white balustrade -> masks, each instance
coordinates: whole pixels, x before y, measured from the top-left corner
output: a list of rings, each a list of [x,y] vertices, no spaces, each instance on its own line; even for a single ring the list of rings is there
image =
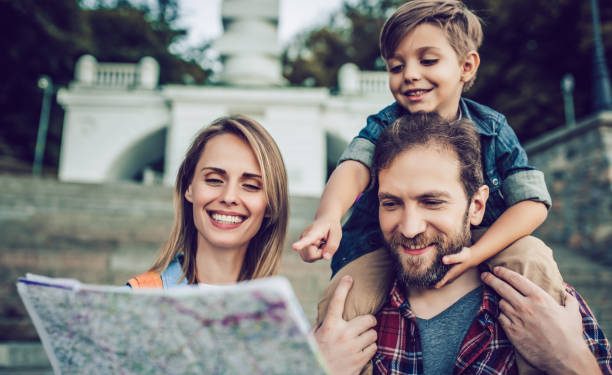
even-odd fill
[[[386,72],[374,71],[361,71],[355,64],[347,63],[342,66],[339,71],[339,87],[341,95],[355,95],[372,96],[387,95],[389,94],[388,83],[388,76]]]
[[[152,57],[143,57],[140,62],[135,64],[129,63],[99,63],[92,55],[84,55],[78,60],[75,71],[75,76],[76,80],[80,85],[101,87],[118,88],[138,88],[155,89],[158,83],[159,73],[159,65]]]

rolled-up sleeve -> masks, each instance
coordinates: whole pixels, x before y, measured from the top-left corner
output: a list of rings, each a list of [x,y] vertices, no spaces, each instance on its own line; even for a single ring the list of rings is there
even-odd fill
[[[366,166],[366,167],[371,168],[372,162],[375,146],[372,142],[364,138],[359,137],[355,137],[340,156],[338,163],[339,164],[347,160],[354,160],[360,162]]]
[[[546,185],[543,172],[536,170],[521,170],[510,175],[503,181],[502,188],[502,192],[507,208],[521,201],[530,200],[541,202],[549,209],[551,207],[552,201]]]

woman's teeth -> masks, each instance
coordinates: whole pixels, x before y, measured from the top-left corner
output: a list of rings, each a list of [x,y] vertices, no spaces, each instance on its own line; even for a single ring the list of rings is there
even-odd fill
[[[243,217],[239,216],[227,215],[213,213],[211,216],[214,220],[223,223],[228,223],[232,224],[235,223],[239,223],[243,221]]]

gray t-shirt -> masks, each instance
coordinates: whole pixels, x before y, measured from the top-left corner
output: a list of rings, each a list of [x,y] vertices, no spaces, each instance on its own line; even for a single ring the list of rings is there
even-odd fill
[[[456,358],[462,342],[469,327],[480,308],[482,300],[482,293],[483,287],[480,286],[467,294],[445,310],[434,317],[429,319],[416,318],[422,347],[424,371],[425,374],[452,374]]]

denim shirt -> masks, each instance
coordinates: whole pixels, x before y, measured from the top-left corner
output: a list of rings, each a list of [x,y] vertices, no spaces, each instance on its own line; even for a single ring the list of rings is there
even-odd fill
[[[514,132],[503,115],[486,106],[462,97],[459,104],[462,116],[472,121],[480,138],[484,179],[490,190],[482,226],[489,226],[509,207],[521,201],[530,200],[541,202],[549,208],[551,204],[551,199],[546,186],[543,173],[529,165],[526,153],[520,144]],[[382,246],[383,242],[378,223],[378,185],[372,184],[358,199],[349,218],[343,227],[343,236],[338,250],[335,254],[331,265],[333,274],[353,259]],[[346,160],[357,160],[370,169],[376,143],[384,128],[409,112],[397,103],[393,103],[374,115],[369,116],[366,125],[351,142],[340,158],[339,163]]]

